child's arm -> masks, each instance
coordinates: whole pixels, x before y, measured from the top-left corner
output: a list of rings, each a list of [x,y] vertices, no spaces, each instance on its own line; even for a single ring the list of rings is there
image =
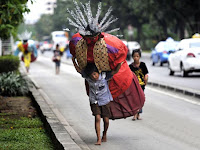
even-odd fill
[[[111,75],[113,75],[117,73],[121,67],[121,66],[124,62],[124,61],[120,63],[119,63],[115,69],[116,70],[112,70]]]
[[[72,61],[75,68],[77,72],[81,74],[81,70],[75,60],[75,57],[72,57]]]
[[[147,85],[148,79],[148,75],[147,73],[144,77],[144,81],[145,85]]]

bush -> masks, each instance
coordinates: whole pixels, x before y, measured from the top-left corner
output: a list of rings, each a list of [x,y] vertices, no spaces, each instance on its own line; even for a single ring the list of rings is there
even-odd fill
[[[0,76],[0,95],[5,96],[19,96],[26,95],[28,92],[28,86],[25,80],[24,80],[20,74],[17,74],[13,72],[10,72],[6,73],[1,73]]]
[[[17,57],[19,56],[8,55],[6,56],[1,56],[0,59],[0,73],[6,72],[5,73],[14,71],[18,71],[19,66],[20,62],[19,58]]]

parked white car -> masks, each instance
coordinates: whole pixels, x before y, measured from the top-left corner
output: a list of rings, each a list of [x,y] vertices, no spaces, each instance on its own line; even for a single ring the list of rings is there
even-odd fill
[[[181,40],[179,44],[178,44],[174,53],[170,54],[169,58],[168,59],[169,67],[170,71],[170,75],[174,75],[174,72],[181,72],[183,77],[189,76],[188,75],[188,73],[193,72],[200,72],[200,38],[192,38],[188,39],[185,39]]]
[[[122,40],[123,43],[127,46],[128,50],[127,56],[127,60],[130,60],[132,56],[132,52],[137,49],[141,49],[141,48],[140,44],[136,41],[129,41],[127,42],[126,40]]]

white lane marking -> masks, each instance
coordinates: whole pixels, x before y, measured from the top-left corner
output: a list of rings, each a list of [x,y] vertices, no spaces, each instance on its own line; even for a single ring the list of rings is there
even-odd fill
[[[177,95],[171,94],[167,92],[163,92],[163,91],[148,87],[145,87],[148,89],[161,94],[165,94],[165,95],[173,97],[177,99],[180,99],[193,104],[200,105],[200,102],[194,101],[195,100],[190,100],[188,99]]]

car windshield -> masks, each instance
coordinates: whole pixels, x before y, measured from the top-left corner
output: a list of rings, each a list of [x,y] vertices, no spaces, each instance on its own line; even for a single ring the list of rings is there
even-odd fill
[[[176,46],[177,46],[178,42],[161,42],[156,46],[156,50],[160,52],[165,51],[175,50]]]
[[[175,50],[176,46],[177,46],[178,42],[166,42],[164,46],[164,49],[168,51],[171,50]]]
[[[63,34],[59,34],[61,35],[58,34],[54,36],[57,37],[65,37],[65,35]]]
[[[195,43],[190,43],[189,46],[191,48],[195,48],[200,47],[200,42],[193,42]]]

